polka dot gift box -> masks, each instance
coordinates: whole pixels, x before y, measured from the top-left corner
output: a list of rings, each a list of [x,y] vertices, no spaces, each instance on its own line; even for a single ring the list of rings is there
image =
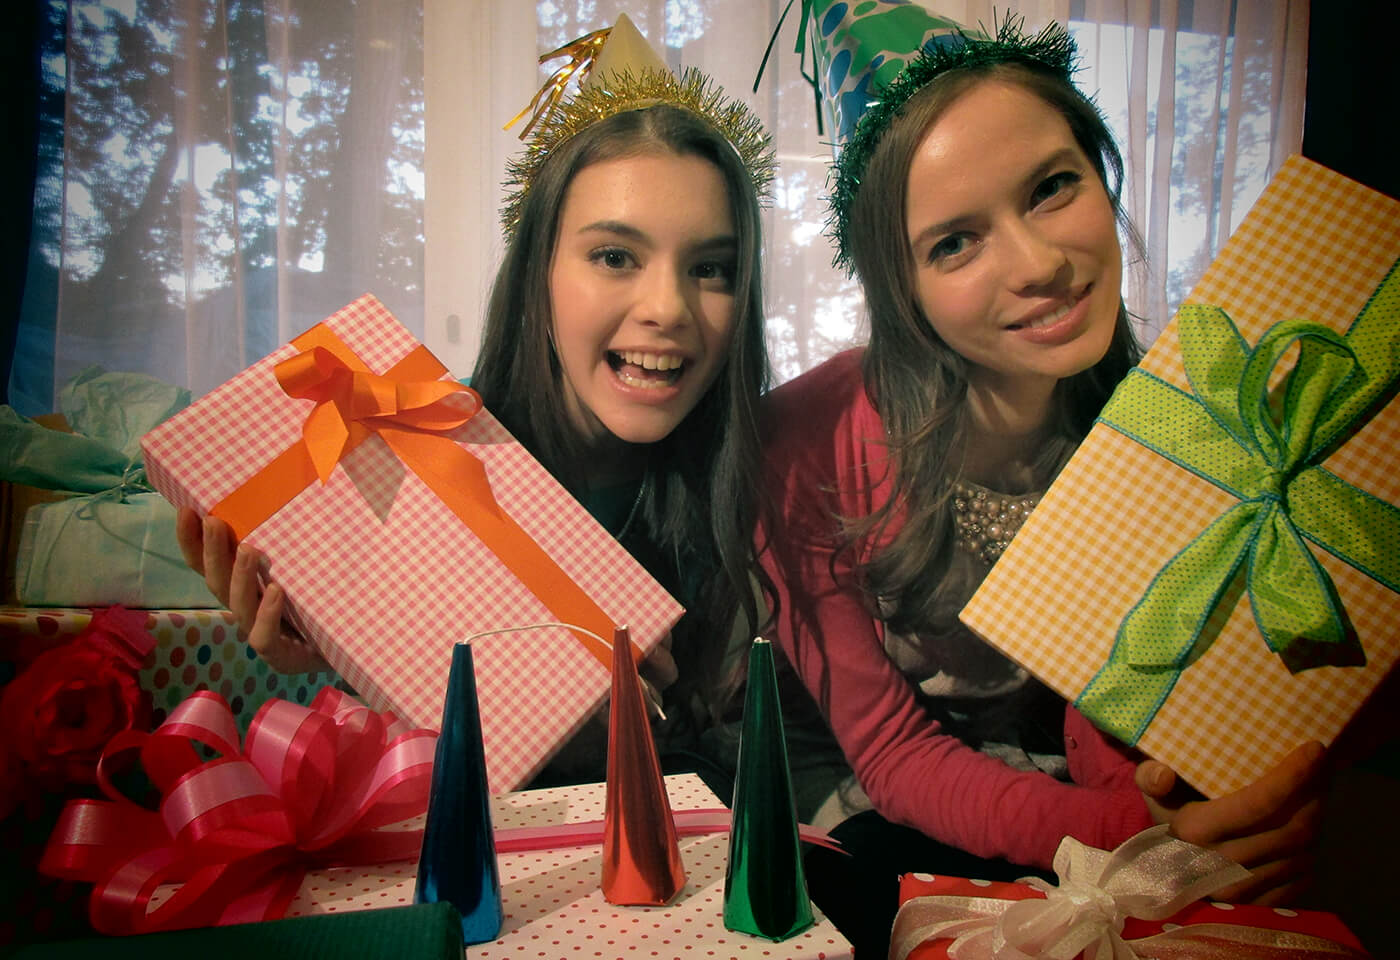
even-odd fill
[[[725,929],[722,913],[728,837],[720,832],[682,837],[680,845],[687,881],[680,893],[665,906],[627,907],[607,903],[600,888],[602,849],[598,844],[503,852],[498,855],[505,919],[498,939],[470,947],[472,959],[557,960],[561,957],[614,958],[765,958],[769,960],[840,960],[851,957],[851,947],[829,920],[818,914],[815,925],[780,944]],[[416,864],[403,863],[310,872],[286,915],[292,917],[406,905],[414,901]],[[605,810],[605,785],[601,783],[510,793],[493,798],[491,814],[499,845],[515,831],[546,830],[564,825],[603,821]],[[723,808],[718,798],[693,773],[664,777],[670,804],[675,811]],[[154,899],[169,895],[162,889]]]
[[[152,696],[153,726],[163,722],[171,708],[197,689],[218,692],[228,703],[242,732],[259,709],[268,699],[281,698],[303,705],[309,704],[321,688],[336,684],[337,678],[332,671],[284,676],[273,670],[237,637],[236,622],[227,610],[146,610],[146,628],[156,640],[152,661],[140,672],[140,683]],[[55,608],[0,608],[0,637],[11,643],[51,643],[80,633],[92,619],[91,610]],[[0,663],[0,679],[8,678],[8,670]]]

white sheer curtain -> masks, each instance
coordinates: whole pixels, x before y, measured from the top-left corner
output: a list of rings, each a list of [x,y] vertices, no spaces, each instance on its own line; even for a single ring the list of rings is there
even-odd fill
[[[831,247],[823,232],[825,182],[832,149],[817,132],[812,95],[793,50],[797,4],[782,28],[757,93],[751,93],[754,74],[787,0],[595,1],[572,7],[554,0],[535,3],[536,32],[523,5],[500,0],[466,16],[452,0],[425,0],[428,113],[428,230],[427,321],[429,344],[459,370],[470,366],[475,336],[446,337],[446,317],[478,318],[500,248],[494,231],[471,231],[459,248],[440,243],[433,216],[441,208],[460,211],[449,230],[476,216],[491,223],[506,158],[520,144],[500,129],[537,88],[550,67],[523,74],[520,64],[626,12],[675,67],[696,66],[751,104],[775,136],[780,163],[775,202],[765,221],[770,345],[781,378],[791,377],[864,336],[859,288],[830,267]],[[1130,273],[1129,304],[1156,334],[1283,159],[1302,145],[1308,5],[1300,0],[1026,0],[1013,8],[1032,30],[1053,19],[1069,23],[1083,54],[1079,84],[1094,95],[1119,136],[1128,170],[1124,191],[1126,208],[1145,239],[1147,261]],[[991,0],[942,0],[936,8],[966,23],[987,25],[1007,14],[1008,4]],[[434,148],[440,119],[452,141],[470,143],[469,151],[450,150],[444,167]],[[441,83],[457,95],[434,95]]]
[[[74,373],[93,363],[110,370],[141,371],[204,393],[357,295],[372,289],[410,326],[421,331],[423,286],[422,183],[422,9],[418,0],[49,0],[43,6],[50,27],[43,52],[45,103],[29,274],[10,384],[12,403],[25,414],[54,409],[57,392]]]
[[[372,290],[460,376],[472,369],[486,295],[502,249],[497,218],[505,162],[520,144],[502,125],[524,105],[551,69],[538,56],[627,12],[674,68],[696,66],[753,107],[775,136],[780,163],[775,202],[765,220],[770,343],[780,377],[787,379],[864,336],[861,301],[856,285],[831,268],[824,196],[830,147],[817,132],[813,96],[794,53],[796,6],[784,25],[756,94],[754,75],[787,0],[342,0],[50,0],[50,19],[61,29],[44,62],[61,111],[62,139],[47,139],[36,199],[36,238],[11,385],[13,404],[27,414],[49,410],[63,381],[88,364],[148,372],[203,393],[360,293]],[[1285,156],[1301,146],[1308,0],[1027,0],[1011,8],[1033,29],[1052,19],[1069,22],[1083,55],[1080,84],[1095,95],[1119,135],[1129,168],[1124,197],[1149,254],[1127,290],[1132,309],[1159,329]],[[1005,2],[943,0],[938,9],[971,25],[1007,15]]]

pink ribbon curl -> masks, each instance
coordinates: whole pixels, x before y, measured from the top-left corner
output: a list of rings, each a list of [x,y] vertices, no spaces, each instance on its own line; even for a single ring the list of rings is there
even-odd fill
[[[118,935],[282,918],[309,869],[415,859],[421,851],[422,829],[383,829],[425,813],[437,735],[431,730],[412,729],[391,714],[378,714],[339,691],[327,687],[308,708],[278,698],[263,705],[253,720],[241,749],[233,715],[221,695],[199,691],[178,705],[154,733],[124,732],[108,743],[98,766],[98,782],[108,800],[70,800],[50,838],[39,868],[43,874],[93,884],[89,917],[97,932]],[[162,798],[156,811],[131,801],[111,782],[115,771],[137,759]],[[169,898],[151,910],[152,894],[164,885],[178,885]]]
[[[602,846],[605,820],[591,820],[550,826],[495,828],[494,835],[496,853],[500,854],[585,846]],[[730,830],[732,811],[726,808],[704,808],[685,810],[671,810],[678,837],[726,833]],[[800,840],[845,854],[844,848],[825,831],[799,822],[798,827]]]

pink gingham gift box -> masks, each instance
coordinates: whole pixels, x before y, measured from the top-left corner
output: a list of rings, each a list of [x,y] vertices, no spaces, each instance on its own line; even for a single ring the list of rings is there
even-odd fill
[[[378,435],[370,435],[339,459],[323,483],[314,477],[281,507],[246,533],[244,540],[267,558],[266,576],[285,589],[290,617],[342,678],[375,710],[392,712],[414,727],[438,727],[453,643],[482,631],[558,621],[550,591],[538,597]],[[258,481],[261,471],[303,440],[303,428],[316,402],[288,395],[275,369],[302,352],[296,344],[331,334],[374,374],[389,371],[406,358],[427,353],[376,298],[367,294],[200,399],[142,438],[150,482],[176,506],[191,506],[203,515]],[[629,626],[633,643],[648,654],[677,621],[683,609],[485,409],[441,435],[479,460],[496,504],[544,553],[537,567],[555,565],[612,623]],[[473,647],[488,780],[494,793],[525,784],[601,705],[610,687],[609,668],[570,631],[556,628],[478,638]],[[456,383],[434,360],[439,380]]]

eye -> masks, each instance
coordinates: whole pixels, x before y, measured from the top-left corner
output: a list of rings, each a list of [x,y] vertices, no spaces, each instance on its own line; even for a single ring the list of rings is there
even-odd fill
[[[946,261],[966,253],[972,248],[972,235],[965,233],[955,233],[940,239],[930,247],[928,255],[928,263],[936,263]]]
[[[631,252],[623,248],[615,247],[605,247],[591,251],[588,256],[589,261],[610,270],[623,270],[636,265],[636,261]]]
[[[712,261],[705,261],[695,265],[692,269],[692,275],[701,279],[723,278],[732,279],[735,273],[735,266],[732,262]]]
[[[1076,171],[1062,171],[1048,177],[1037,185],[1032,193],[1030,203],[1033,208],[1055,199],[1065,200],[1072,196],[1072,189],[1082,181],[1082,175]]]
[[[699,262],[692,266],[689,272],[692,277],[705,282],[709,286],[719,285],[721,289],[728,290],[732,288],[737,270],[734,262],[726,260],[706,260]]]

